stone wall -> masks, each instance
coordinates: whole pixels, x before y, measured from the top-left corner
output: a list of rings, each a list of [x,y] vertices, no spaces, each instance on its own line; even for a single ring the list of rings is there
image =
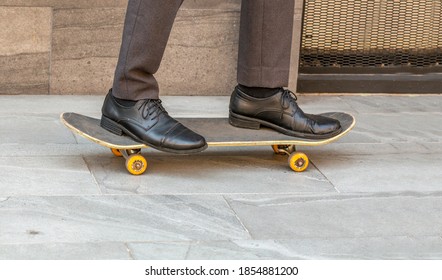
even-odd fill
[[[127,0],[0,0],[0,94],[105,94],[111,85],[120,45]],[[186,0],[177,17],[165,55],[157,77],[160,83],[161,93],[169,95],[228,95],[236,81],[236,67],[239,21],[240,0]]]

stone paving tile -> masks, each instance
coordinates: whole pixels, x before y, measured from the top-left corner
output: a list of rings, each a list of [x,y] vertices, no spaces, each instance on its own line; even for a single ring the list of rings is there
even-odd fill
[[[14,96],[0,96],[0,115],[10,116],[13,115],[35,115],[35,114],[59,116],[62,112],[79,112],[77,113],[99,116],[101,115],[101,107],[105,96],[49,96],[45,95],[33,96],[26,95]]]
[[[417,192],[437,192],[442,191],[442,153],[432,153],[422,154],[418,153],[378,154],[375,151],[370,155],[337,156],[331,157],[325,156],[315,152],[310,153],[310,158],[314,164],[321,172],[336,188],[340,192],[402,192],[406,191]]]
[[[354,114],[369,114],[396,115],[402,113],[406,115],[411,115],[408,113],[419,113],[419,115],[429,114],[436,118],[440,118],[440,108],[442,101],[441,96],[413,96],[409,97],[401,96],[381,96],[377,97],[371,96],[366,97],[362,96],[340,96],[332,95],[328,96],[308,95],[304,94],[299,96],[298,102],[304,111],[311,113],[316,113],[328,111],[342,111]],[[0,96],[0,114],[29,113],[50,114],[68,111],[72,111],[95,116],[100,116],[101,110],[101,106],[107,91],[101,95],[95,96],[80,96],[76,95],[70,96],[61,96],[57,95],[49,96]],[[182,117],[196,117],[200,116],[223,117],[228,117],[228,112],[229,96],[171,96],[163,95],[161,98],[167,110],[172,114]]]
[[[431,237],[419,237],[395,236],[390,237],[344,238],[314,238],[278,240],[244,240],[222,241],[154,243],[132,243],[128,245],[132,255],[135,259],[180,260],[188,259],[199,260],[213,260],[217,259],[242,260],[283,259],[312,259],[316,260],[325,259],[394,259],[424,259],[442,259],[442,240],[439,236]]]
[[[48,157],[42,156],[40,157],[0,157],[0,196],[33,195],[45,195],[49,196],[66,195],[83,195],[100,194],[99,189],[87,166],[81,157]]]
[[[0,260],[128,260],[132,259],[129,254],[127,246],[123,243],[113,243],[110,242],[106,243],[54,243],[32,244],[4,244],[0,245]]]
[[[103,193],[108,194],[216,194],[243,193],[268,193],[272,194],[279,193],[302,193],[335,192],[333,186],[313,167],[303,173],[295,173],[289,168],[286,156],[275,155],[268,147],[267,151],[257,152],[251,149],[242,152],[238,155],[228,149],[220,149],[205,156],[170,156],[160,153],[156,153],[151,156],[146,152],[149,166],[147,172],[142,176],[137,177],[129,176],[125,168],[123,159],[114,157],[110,154],[106,157],[86,157],[87,162]]]
[[[317,95],[301,94],[297,94],[298,98],[298,104],[305,113],[314,113],[312,114],[327,112],[346,112],[354,115],[358,113],[355,109],[352,108],[351,104],[344,102],[344,97],[337,95]]]
[[[229,111],[229,104],[230,96],[196,96],[189,98],[178,96],[164,96],[160,98],[163,100],[164,107],[174,116],[177,117],[210,117],[219,118],[228,117]]]
[[[297,150],[304,152],[311,157],[318,156],[330,158],[344,156],[370,155],[377,154],[387,155],[392,154],[403,154],[404,149],[412,153],[418,153],[427,154],[433,152],[431,148],[427,147],[427,145],[423,143],[391,143],[358,143],[353,141],[353,137],[355,133],[351,132],[350,134],[337,142],[329,145],[314,147],[302,147]]]
[[[442,142],[442,119],[440,114],[434,113],[394,114],[385,114],[359,114],[357,117],[357,124],[352,134],[361,134],[367,139],[371,139],[375,142],[389,143],[406,142],[416,142],[421,143]]]
[[[101,156],[110,150],[103,148],[97,148],[97,145],[92,143],[84,144],[70,143],[72,144],[55,144],[49,143],[47,144],[26,144],[26,146],[21,145],[17,144],[0,144],[0,147],[3,151],[2,156],[5,157],[67,157],[73,156],[74,157],[80,157],[85,155],[90,156]]]
[[[26,144],[31,143],[44,145],[49,143],[68,144],[76,143],[72,133],[65,128],[63,124],[59,121],[59,117],[55,115],[12,115],[10,116],[2,116],[0,122],[0,145],[5,144]]]
[[[361,113],[381,113],[385,114],[400,113],[441,113],[442,99],[440,95],[419,95],[397,96],[392,95],[382,96],[354,96],[351,95],[342,97],[342,101],[358,112]]]
[[[309,238],[354,238],[408,236],[413,237],[440,236],[442,231],[442,199],[441,192],[426,195],[417,193],[361,195],[293,196],[289,195],[283,196],[256,195],[240,196],[226,196],[230,205],[250,233],[253,239],[286,239]]]
[[[0,96],[0,115],[7,115],[5,116],[18,115],[40,114],[49,115],[59,115],[63,112],[75,112],[97,118],[101,117],[101,108],[105,97],[104,94],[100,96],[41,96]],[[200,96],[189,97],[177,96],[162,96],[163,103],[168,112],[175,117],[197,117],[201,116],[222,118],[223,117],[228,117],[228,106],[230,97],[224,96],[216,96],[212,97]]]
[[[439,153],[442,154],[442,143],[423,143],[422,146],[423,146],[430,151],[435,153]]]
[[[349,132],[346,136],[333,143],[334,144],[313,148],[318,149],[333,147],[338,143],[365,145],[379,144],[398,145],[397,148],[401,148],[407,143],[411,145],[418,143],[422,145],[428,143],[442,143],[442,124],[438,113],[431,113],[425,114],[421,113],[411,114],[397,114],[354,114],[356,120],[356,124],[353,130]]]
[[[220,196],[127,196],[76,196],[44,197],[36,196],[30,197],[20,196],[0,199],[0,244],[69,243],[124,242],[175,241],[249,239],[250,237],[224,199]]]

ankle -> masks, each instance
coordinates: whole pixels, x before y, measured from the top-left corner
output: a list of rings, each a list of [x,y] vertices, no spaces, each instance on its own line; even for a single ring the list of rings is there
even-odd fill
[[[119,104],[126,107],[131,107],[135,105],[138,101],[129,100],[125,99],[121,99],[114,96],[113,95],[114,100]]]
[[[259,98],[265,98],[270,97],[277,93],[282,89],[280,88],[276,88],[256,87],[249,87],[244,85],[238,84],[238,88],[243,92],[248,95],[252,97]]]

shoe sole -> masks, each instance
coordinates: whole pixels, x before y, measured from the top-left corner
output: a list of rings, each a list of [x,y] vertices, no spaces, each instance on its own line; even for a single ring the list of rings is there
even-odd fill
[[[196,149],[182,150],[178,150],[161,147],[147,142],[140,139],[135,135],[128,130],[123,126],[105,116],[102,116],[100,126],[110,132],[119,136],[127,135],[134,140],[138,142],[146,145],[152,148],[165,152],[179,154],[191,154],[198,153],[204,151],[208,147],[207,143],[202,147]]]
[[[251,129],[259,130],[263,126],[270,128],[283,134],[295,137],[309,139],[327,139],[336,136],[342,132],[342,127],[330,133],[324,134],[310,134],[299,132],[293,131],[265,121],[236,114],[230,111],[229,116],[229,123],[235,127]]]

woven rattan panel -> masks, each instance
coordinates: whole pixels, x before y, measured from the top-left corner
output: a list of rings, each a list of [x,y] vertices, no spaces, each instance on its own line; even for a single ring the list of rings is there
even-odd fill
[[[306,0],[305,4],[301,56],[300,61],[301,73],[303,67],[323,68],[336,67],[342,68],[351,67],[384,67],[417,68],[428,67],[442,69],[442,0]]]

